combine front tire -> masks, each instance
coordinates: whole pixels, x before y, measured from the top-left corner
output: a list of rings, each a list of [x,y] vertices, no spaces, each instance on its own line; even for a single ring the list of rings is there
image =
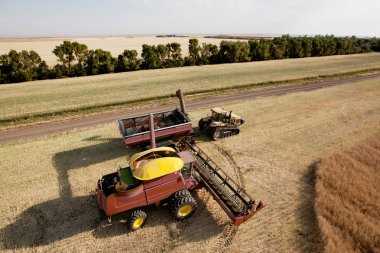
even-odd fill
[[[194,198],[190,195],[191,196],[186,196],[172,203],[172,208],[171,210],[174,217],[179,220],[182,220],[188,217],[193,213],[197,206],[197,204]]]
[[[178,191],[173,194],[172,193],[171,200],[170,202],[173,203],[179,201],[179,200],[188,196],[191,196],[191,194],[188,189],[183,189]]]
[[[128,220],[128,227],[133,231],[135,231],[141,228],[145,223],[147,216],[147,215],[144,211],[140,210],[135,210],[129,215]]]

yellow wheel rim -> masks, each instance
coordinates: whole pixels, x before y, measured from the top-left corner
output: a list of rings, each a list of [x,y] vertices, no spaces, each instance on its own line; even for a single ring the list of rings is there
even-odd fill
[[[187,204],[187,205],[182,206],[178,211],[179,215],[179,216],[184,217],[190,214],[192,210],[192,206]]]
[[[139,217],[141,218],[137,218],[133,223],[133,227],[136,228],[137,228],[141,227],[142,223],[143,225],[144,219],[145,218]]]

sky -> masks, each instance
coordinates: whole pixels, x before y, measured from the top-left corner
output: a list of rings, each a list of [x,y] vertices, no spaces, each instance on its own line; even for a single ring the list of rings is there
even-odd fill
[[[283,34],[298,35],[333,34],[337,36],[375,36],[380,37],[380,0],[267,0],[0,0],[0,38],[27,37],[113,36],[137,35],[178,34],[190,35],[203,34],[241,34],[264,35],[279,35]]]

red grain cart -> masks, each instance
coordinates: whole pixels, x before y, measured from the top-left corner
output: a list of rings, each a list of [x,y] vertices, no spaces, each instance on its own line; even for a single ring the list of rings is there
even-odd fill
[[[154,128],[155,136],[157,141],[161,141],[170,140],[182,137],[188,135],[192,132],[192,123],[188,116],[179,109],[174,110],[156,113],[153,114]],[[143,115],[141,116],[133,117],[119,120],[119,128],[125,144],[128,146],[133,146],[146,144],[148,145],[150,140],[149,115]]]

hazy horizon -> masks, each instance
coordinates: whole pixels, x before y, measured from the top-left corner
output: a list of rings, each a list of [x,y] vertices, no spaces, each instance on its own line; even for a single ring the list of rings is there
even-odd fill
[[[0,38],[28,38],[122,36],[143,36],[167,34],[190,35],[276,35],[289,34],[295,36],[306,36],[332,34],[338,37],[343,36],[374,37],[380,37],[380,30],[375,28],[380,22],[380,2],[373,0],[356,1],[330,0],[291,0],[284,1],[268,0],[264,2],[256,0],[103,0],[70,0],[64,1],[50,0],[37,0],[33,1],[21,0],[16,1],[8,0],[1,0],[0,5]]]

